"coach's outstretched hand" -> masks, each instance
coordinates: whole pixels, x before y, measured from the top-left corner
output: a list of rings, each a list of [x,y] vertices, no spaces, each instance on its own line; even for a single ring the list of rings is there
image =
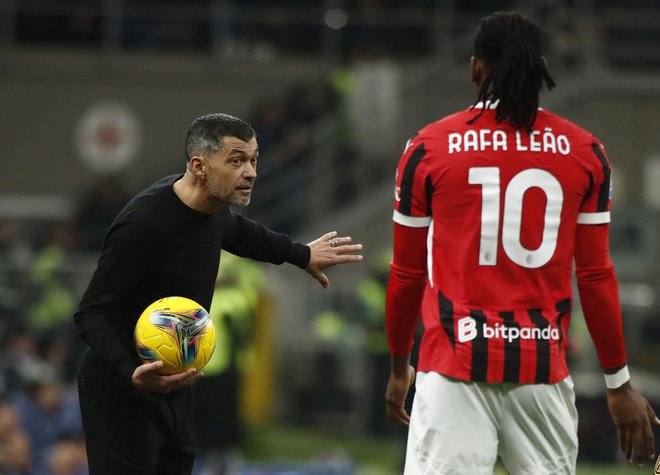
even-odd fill
[[[620,448],[624,452],[627,463],[635,463],[639,469],[643,466],[643,460],[646,456],[652,461],[655,457],[655,446],[652,426],[660,426],[660,422],[647,400],[628,383],[616,389],[608,389],[607,394],[608,407],[613,421],[617,429]]]
[[[350,244],[352,240],[351,237],[337,237],[337,231],[332,231],[307,244],[310,249],[310,261],[305,270],[317,280],[319,281],[324,288],[329,287],[329,281],[324,272],[327,268],[340,264],[361,261],[363,256],[354,253],[362,249],[362,244]]]
[[[196,379],[204,375],[202,372],[192,368],[180,373],[169,375],[164,375],[159,372],[163,365],[162,361],[155,361],[157,362],[143,364],[137,367],[132,376],[132,383],[135,388],[162,393],[167,393],[181,388],[189,384]]]

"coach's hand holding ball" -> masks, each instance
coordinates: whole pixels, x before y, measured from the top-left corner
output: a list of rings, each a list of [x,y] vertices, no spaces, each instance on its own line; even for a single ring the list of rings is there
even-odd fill
[[[137,388],[164,393],[179,389],[203,375],[201,370],[211,358],[215,348],[216,336],[215,329],[207,311],[198,303],[183,297],[168,297],[159,300],[147,307],[139,318],[135,328],[135,341],[138,354],[145,363],[136,369],[132,377],[133,386]]]

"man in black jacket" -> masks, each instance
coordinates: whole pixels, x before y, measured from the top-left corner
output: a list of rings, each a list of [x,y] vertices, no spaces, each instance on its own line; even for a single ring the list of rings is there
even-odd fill
[[[351,244],[351,237],[340,237],[333,231],[306,245],[296,242],[232,211],[229,206],[248,206],[254,184],[259,151],[254,130],[242,120],[223,114],[210,114],[197,118],[189,128],[186,143],[187,167],[184,175],[164,177],[133,198],[119,214],[107,233],[97,268],[74,316],[76,327],[89,349],[79,374],[79,394],[91,475],[106,474],[189,474],[192,470],[195,446],[191,424],[193,414],[190,384],[203,374],[195,369],[172,375],[160,374],[161,361],[141,365],[134,348],[133,331],[139,315],[153,301],[168,296],[185,296],[210,309],[222,249],[238,256],[276,264],[288,262],[305,270],[325,287],[330,284],[323,271],[333,265],[359,261],[361,244]]]

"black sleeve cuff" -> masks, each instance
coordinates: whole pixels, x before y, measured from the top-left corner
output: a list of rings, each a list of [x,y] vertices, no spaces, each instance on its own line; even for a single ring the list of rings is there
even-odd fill
[[[299,243],[293,242],[289,251],[286,261],[287,262],[295,265],[302,269],[306,268],[310,261],[311,253],[310,249],[307,245]]]

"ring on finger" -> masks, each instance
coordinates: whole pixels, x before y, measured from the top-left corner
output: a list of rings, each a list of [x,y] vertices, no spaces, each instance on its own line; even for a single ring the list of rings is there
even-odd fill
[[[332,248],[333,247],[337,247],[339,244],[339,242],[335,239],[330,239],[329,242]]]

